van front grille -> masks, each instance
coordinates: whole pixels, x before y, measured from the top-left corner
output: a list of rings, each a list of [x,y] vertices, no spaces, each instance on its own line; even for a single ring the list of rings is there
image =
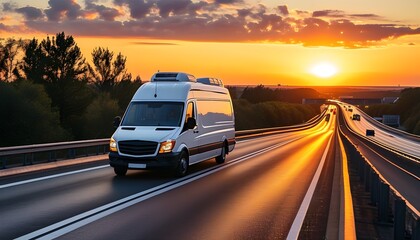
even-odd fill
[[[140,155],[138,156],[145,155],[150,155],[155,153],[157,148],[158,144],[157,142],[145,141],[135,140],[131,140],[129,141],[121,141],[118,143],[119,149],[120,152],[124,154],[133,155]]]

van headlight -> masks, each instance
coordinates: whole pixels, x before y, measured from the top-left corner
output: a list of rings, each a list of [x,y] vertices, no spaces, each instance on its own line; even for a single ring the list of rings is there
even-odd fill
[[[109,147],[110,147],[110,151],[115,152],[117,152],[117,143],[111,136]]]
[[[164,142],[159,143],[161,144],[160,145],[159,153],[166,153],[171,152],[175,145],[175,140],[168,140]]]

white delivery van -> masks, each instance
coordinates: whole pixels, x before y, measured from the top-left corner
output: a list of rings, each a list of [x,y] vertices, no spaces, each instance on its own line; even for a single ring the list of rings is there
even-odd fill
[[[234,149],[235,143],[235,131],[233,107],[229,92],[218,79],[218,86],[213,80],[211,85],[206,77],[198,81],[193,75],[174,72],[158,72],[152,76],[151,81],[142,85],[134,95],[122,119],[117,117],[114,124],[117,128],[110,141],[110,151],[109,155],[110,163],[116,174],[121,176],[125,175],[128,169],[172,168],[176,176],[184,176],[187,172],[188,166],[215,157],[217,163],[223,163],[228,153]]]

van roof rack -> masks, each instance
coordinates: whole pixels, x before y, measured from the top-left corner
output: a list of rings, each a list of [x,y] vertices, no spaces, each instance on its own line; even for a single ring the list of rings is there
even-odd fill
[[[212,85],[219,86],[223,87],[224,85],[222,81],[222,80],[215,78],[210,77],[207,77],[203,78],[197,78],[197,82],[209,85]]]
[[[151,82],[167,81],[186,82],[195,82],[197,81],[195,77],[193,75],[181,72],[158,72],[153,75],[151,79]]]

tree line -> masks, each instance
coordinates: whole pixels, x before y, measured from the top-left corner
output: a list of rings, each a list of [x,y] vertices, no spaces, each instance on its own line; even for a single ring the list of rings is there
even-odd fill
[[[112,122],[113,116],[122,115],[131,97],[142,83],[139,76],[133,78],[126,68],[126,57],[120,53],[115,54],[107,48],[97,47],[91,52],[92,64],[87,63],[86,59],[72,36],[67,36],[63,32],[39,41],[35,38],[31,40],[15,39],[11,38],[0,42],[0,108],[4,110],[0,122],[0,146],[7,146],[62,141],[108,137],[113,133]]]
[[[116,54],[108,49],[101,47],[94,48],[91,54],[92,64],[88,63],[73,37],[61,32],[52,37],[48,36],[43,40],[0,39],[0,107],[3,113],[0,119],[0,147],[51,142],[103,138],[110,137],[114,130],[112,124],[114,116],[122,115],[135,92],[143,84],[139,76],[134,78],[126,69],[127,58],[120,53]],[[238,130],[289,125],[300,123],[307,120],[315,115],[317,111],[307,106],[280,103],[277,98],[265,99],[261,91],[267,93],[267,89],[262,86],[246,89],[241,99],[234,99],[233,103],[236,116],[236,125]],[[257,97],[252,100],[250,96]]]
[[[305,105],[301,104],[303,98],[312,98],[319,97],[319,93],[312,89],[306,88],[286,89],[288,90],[268,88],[263,85],[259,85],[254,87],[245,87],[241,93],[237,87],[228,87],[231,97],[232,96],[235,115],[235,124],[236,130],[242,130],[264,128],[276,127],[293,125],[302,123],[307,121],[320,112],[320,105]]]

